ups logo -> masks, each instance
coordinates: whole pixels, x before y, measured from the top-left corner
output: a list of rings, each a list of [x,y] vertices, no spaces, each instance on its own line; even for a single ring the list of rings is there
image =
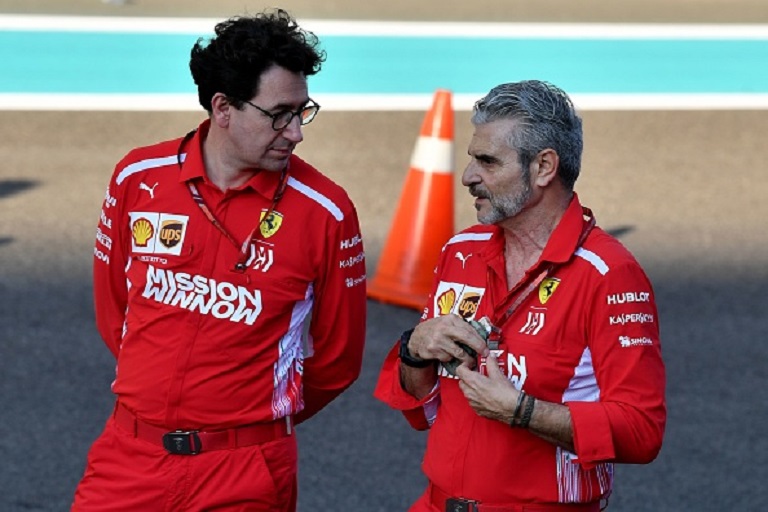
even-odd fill
[[[458,307],[458,312],[461,317],[467,320],[472,318],[475,314],[481,297],[479,293],[469,292],[462,296],[461,300]]]
[[[167,248],[171,248],[175,246],[180,242],[182,238],[183,224],[175,220],[164,221],[160,229],[159,238],[160,242]]]

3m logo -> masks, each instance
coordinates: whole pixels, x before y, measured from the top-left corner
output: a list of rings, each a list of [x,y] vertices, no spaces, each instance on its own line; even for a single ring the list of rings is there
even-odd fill
[[[268,238],[274,235],[278,231],[282,224],[283,216],[280,212],[273,211],[267,216],[267,210],[262,210],[260,218],[260,223],[259,227],[261,233],[264,238]]]
[[[481,296],[479,293],[473,292],[468,292],[461,297],[458,308],[459,315],[466,320],[472,319],[476,312]]]
[[[184,225],[176,220],[170,220],[168,221],[164,221],[160,230],[159,239],[164,246],[168,248],[172,248],[178,244],[181,240]]]
[[[138,254],[160,254],[181,255],[188,220],[188,216],[154,212],[129,212],[132,237],[131,246],[132,252]]]
[[[539,287],[539,299],[541,304],[544,305],[554,293],[560,283],[560,279],[556,278],[545,278],[541,283]]]

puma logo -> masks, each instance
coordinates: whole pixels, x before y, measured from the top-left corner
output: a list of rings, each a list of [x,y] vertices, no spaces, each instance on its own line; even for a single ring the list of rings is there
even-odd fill
[[[469,255],[464,256],[462,252],[456,252],[454,256],[462,262],[462,270],[463,268],[464,270],[466,261],[472,256],[472,253],[467,254]]]
[[[154,190],[158,183],[156,182],[151,188],[143,182],[141,182],[139,186],[140,190],[144,190],[148,192],[152,200],[153,198],[154,200]]]

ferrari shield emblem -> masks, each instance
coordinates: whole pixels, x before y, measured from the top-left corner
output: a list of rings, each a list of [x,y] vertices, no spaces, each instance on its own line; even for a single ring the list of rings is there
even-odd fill
[[[541,283],[539,287],[539,298],[541,305],[545,304],[554,293],[560,283],[560,279],[556,278],[545,278]]]
[[[260,232],[264,238],[268,238],[274,235],[279,229],[282,223],[283,215],[276,211],[271,212],[267,218],[267,210],[262,210],[260,218]]]

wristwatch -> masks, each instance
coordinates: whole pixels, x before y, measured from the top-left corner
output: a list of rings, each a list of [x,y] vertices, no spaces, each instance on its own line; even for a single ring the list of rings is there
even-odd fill
[[[408,348],[408,344],[414,329],[410,329],[402,333],[400,340],[399,357],[403,365],[415,368],[425,368],[434,364],[433,360],[419,358],[412,356]]]

